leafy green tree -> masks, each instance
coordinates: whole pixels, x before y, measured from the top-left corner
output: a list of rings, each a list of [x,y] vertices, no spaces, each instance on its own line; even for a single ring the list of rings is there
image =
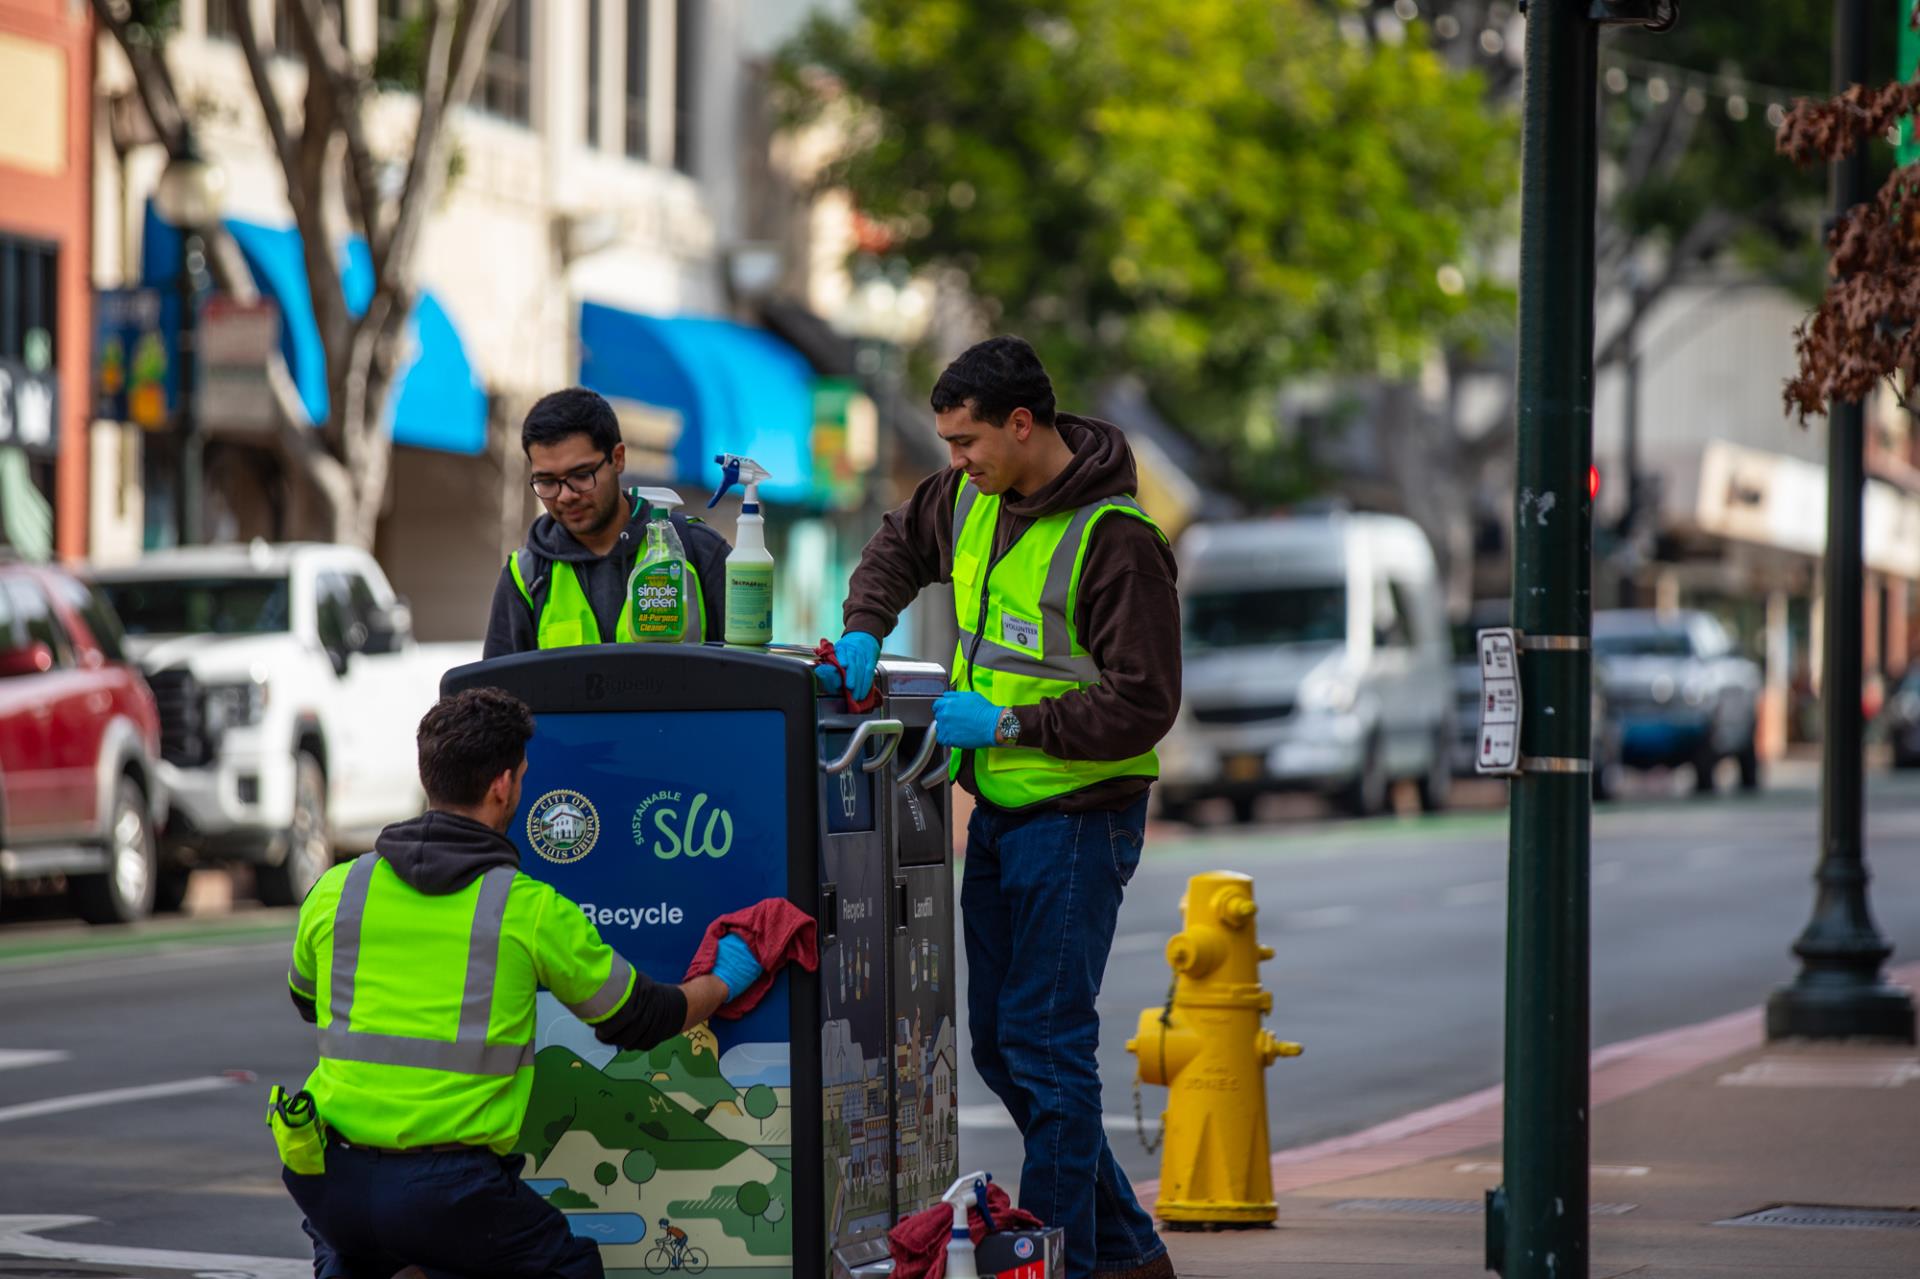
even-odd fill
[[[594,1171],[594,1177],[597,1183],[603,1188],[610,1188],[618,1178],[619,1172],[612,1163],[603,1161],[597,1165]]]
[[[757,1222],[768,1209],[772,1201],[772,1197],[769,1188],[762,1183],[750,1181],[742,1185],[737,1192],[736,1199],[739,1210],[749,1219],[750,1228],[757,1229]]]
[[[654,1177],[658,1170],[658,1161],[651,1152],[643,1148],[636,1148],[627,1155],[622,1163],[622,1168],[628,1180],[635,1185],[637,1196],[641,1193],[640,1188]]]
[[[307,475],[329,509],[333,540],[370,548],[388,489],[392,445],[385,414],[406,358],[404,329],[417,297],[417,261],[427,219],[458,169],[451,120],[469,101],[508,0],[429,0],[376,67],[358,63],[346,45],[346,0],[280,0],[289,44],[276,49],[273,30],[258,29],[252,4],[223,0],[233,20],[231,34],[248,74],[256,109],[305,248],[304,272],[324,355],[328,396],[327,420],[308,429],[306,408],[285,378],[271,379],[282,420],[278,443],[290,469]],[[195,105],[183,102],[170,71],[167,43],[178,27],[178,0],[90,0],[94,18],[127,57],[138,99],[168,157],[187,154]],[[253,296],[252,281],[232,237],[216,226],[208,237],[212,272],[221,290],[242,299]],[[334,249],[350,234],[366,242],[371,268],[370,295],[357,311],[345,293]],[[405,131],[382,128],[392,117],[381,90],[405,91],[417,106]],[[297,86],[275,61],[291,53],[302,64]]]
[[[760,1122],[760,1131],[764,1136],[764,1121],[772,1116],[778,1109],[778,1098],[774,1090],[766,1084],[755,1084],[748,1089],[743,1098],[743,1103],[746,1113]]]
[[[1033,339],[1072,405],[1123,373],[1142,376],[1157,405],[1185,428],[1220,442],[1270,444],[1265,397],[1286,378],[1310,371],[1412,367],[1438,332],[1507,301],[1473,266],[1496,233],[1516,175],[1511,117],[1487,110],[1478,75],[1454,70],[1417,35],[1390,45],[1354,38],[1325,6],[1306,0],[863,0],[845,23],[819,17],[783,55],[784,77],[797,118],[836,120],[849,144],[829,170],[908,266],[959,268],[995,326]]]

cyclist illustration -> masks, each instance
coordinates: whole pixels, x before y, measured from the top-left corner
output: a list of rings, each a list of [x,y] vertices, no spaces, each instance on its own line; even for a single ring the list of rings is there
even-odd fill
[[[646,1256],[645,1263],[651,1274],[662,1274],[672,1270],[682,1270],[690,1274],[700,1274],[706,1269],[708,1258],[703,1250],[690,1246],[687,1232],[671,1224],[670,1218],[660,1218],[658,1224],[660,1233],[653,1247]]]

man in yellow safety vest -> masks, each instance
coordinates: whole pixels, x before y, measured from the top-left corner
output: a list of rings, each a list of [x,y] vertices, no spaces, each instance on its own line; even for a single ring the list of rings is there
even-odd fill
[[[543,396],[522,423],[522,446],[531,468],[530,485],[546,509],[530,528],[525,545],[508,558],[495,588],[483,648],[483,657],[631,639],[626,583],[644,546],[649,509],[619,488],[627,457],[616,414],[603,396],[576,386]],[[696,643],[721,634],[728,543],[717,531],[675,512],[672,518],[694,573],[694,600],[684,641]]]
[[[762,968],[739,936],[723,937],[714,973],[675,985],[654,982],[605,944],[581,909],[551,887],[518,872],[518,849],[504,833],[517,811],[533,719],[526,705],[498,689],[474,689],[439,702],[418,725],[419,766],[430,808],[423,816],[385,828],[371,853],[335,867],[318,881],[301,908],[288,978],[295,1006],[318,1027],[319,1063],[304,1085],[326,1133],[322,1171],[282,1173],[314,1243],[316,1279],[386,1279],[410,1264],[432,1274],[597,1279],[603,1272],[596,1244],[572,1235],[563,1214],[519,1178],[524,1159],[513,1155],[533,1085],[535,989],[546,988],[603,1042],[625,1049],[649,1048],[696,1026],[760,977]]]
[[[1069,1279],[1165,1279],[1173,1274],[1165,1249],[1108,1148],[1102,1124],[1095,1001],[1111,947],[1122,894],[1139,863],[1149,787],[1159,771],[1154,746],[1173,724],[1180,698],[1180,619],[1173,560],[1164,535],[1133,499],[1136,466],[1123,434],[1109,423],[1057,412],[1051,382],[1031,345],[1016,337],[998,337],[968,349],[945,370],[931,393],[938,429],[951,451],[951,468],[924,481],[905,505],[886,515],[850,581],[843,637],[835,646],[855,698],[870,690],[880,642],[922,588],[951,580],[960,635],[949,692],[935,704],[936,734],[951,749],[950,775],[978,799],[969,827],[961,900],[969,971],[968,1008],[975,1064],[1023,1132],[1027,1157],[1020,1177],[1021,1207],[1066,1230]]]

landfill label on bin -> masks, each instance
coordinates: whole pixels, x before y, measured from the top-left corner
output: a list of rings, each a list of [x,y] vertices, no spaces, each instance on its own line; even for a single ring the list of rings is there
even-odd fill
[[[526,1178],[548,1202],[564,1211],[575,1234],[596,1239],[608,1271],[689,1269],[698,1257],[712,1276],[785,1275],[792,1265],[791,1068],[788,983],[783,976],[761,1004],[737,1022],[706,1023],[649,1051],[616,1051],[545,991],[537,995],[535,1081],[517,1152],[527,1155]],[[787,880],[784,718],[775,711],[540,714],[528,754],[525,810],[511,829],[525,850],[521,870],[553,886],[586,915],[606,942],[658,982],[677,981],[712,918],[782,892]]]

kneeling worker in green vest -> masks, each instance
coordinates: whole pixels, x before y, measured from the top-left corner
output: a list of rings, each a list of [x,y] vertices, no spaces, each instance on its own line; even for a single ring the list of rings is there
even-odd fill
[[[603,1042],[623,1049],[650,1048],[701,1023],[762,975],[762,968],[738,936],[722,938],[715,972],[677,985],[655,983],[606,945],[580,908],[550,887],[518,872],[518,849],[504,833],[517,810],[533,718],[525,704],[498,690],[477,689],[443,700],[425,715],[418,729],[419,766],[430,810],[381,832],[375,851],[333,868],[315,886],[300,910],[289,980],[295,1006],[318,1026],[319,1062],[304,1086],[327,1131],[321,1172],[283,1172],[313,1242],[316,1279],[386,1279],[410,1264],[436,1275],[596,1278],[604,1274],[596,1244],[572,1235],[562,1213],[519,1179],[524,1159],[513,1155],[533,1087],[535,989],[546,988]]]
[[[483,657],[633,639],[627,582],[646,543],[647,505],[630,499],[619,487],[627,457],[614,410],[601,395],[575,386],[540,398],[522,422],[522,446],[531,468],[530,485],[547,511],[530,528],[525,545],[509,558],[496,586],[483,646]],[[683,640],[694,644],[722,634],[727,543],[717,531],[676,512],[671,517],[693,571],[694,598]]]
[[[952,468],[923,481],[907,504],[885,516],[851,580],[838,655],[855,698],[870,689],[880,641],[923,587],[951,579],[960,636],[949,692],[935,704],[936,736],[951,747],[950,775],[978,798],[969,826],[961,896],[974,1062],[1023,1133],[1026,1157],[1019,1181],[1022,1207],[1067,1232],[1067,1279],[1163,1279],[1174,1274],[1164,1247],[1108,1148],[1102,1123],[1096,1002],[1123,891],[1139,863],[1149,787],[1158,772],[1155,746],[1175,721],[1181,689],[1179,608],[1167,539],[1133,499],[1137,471],[1123,433],[1106,422],[1056,412],[1051,382],[1030,344],[1002,336],[974,346],[949,365],[932,390],[931,404]]]

